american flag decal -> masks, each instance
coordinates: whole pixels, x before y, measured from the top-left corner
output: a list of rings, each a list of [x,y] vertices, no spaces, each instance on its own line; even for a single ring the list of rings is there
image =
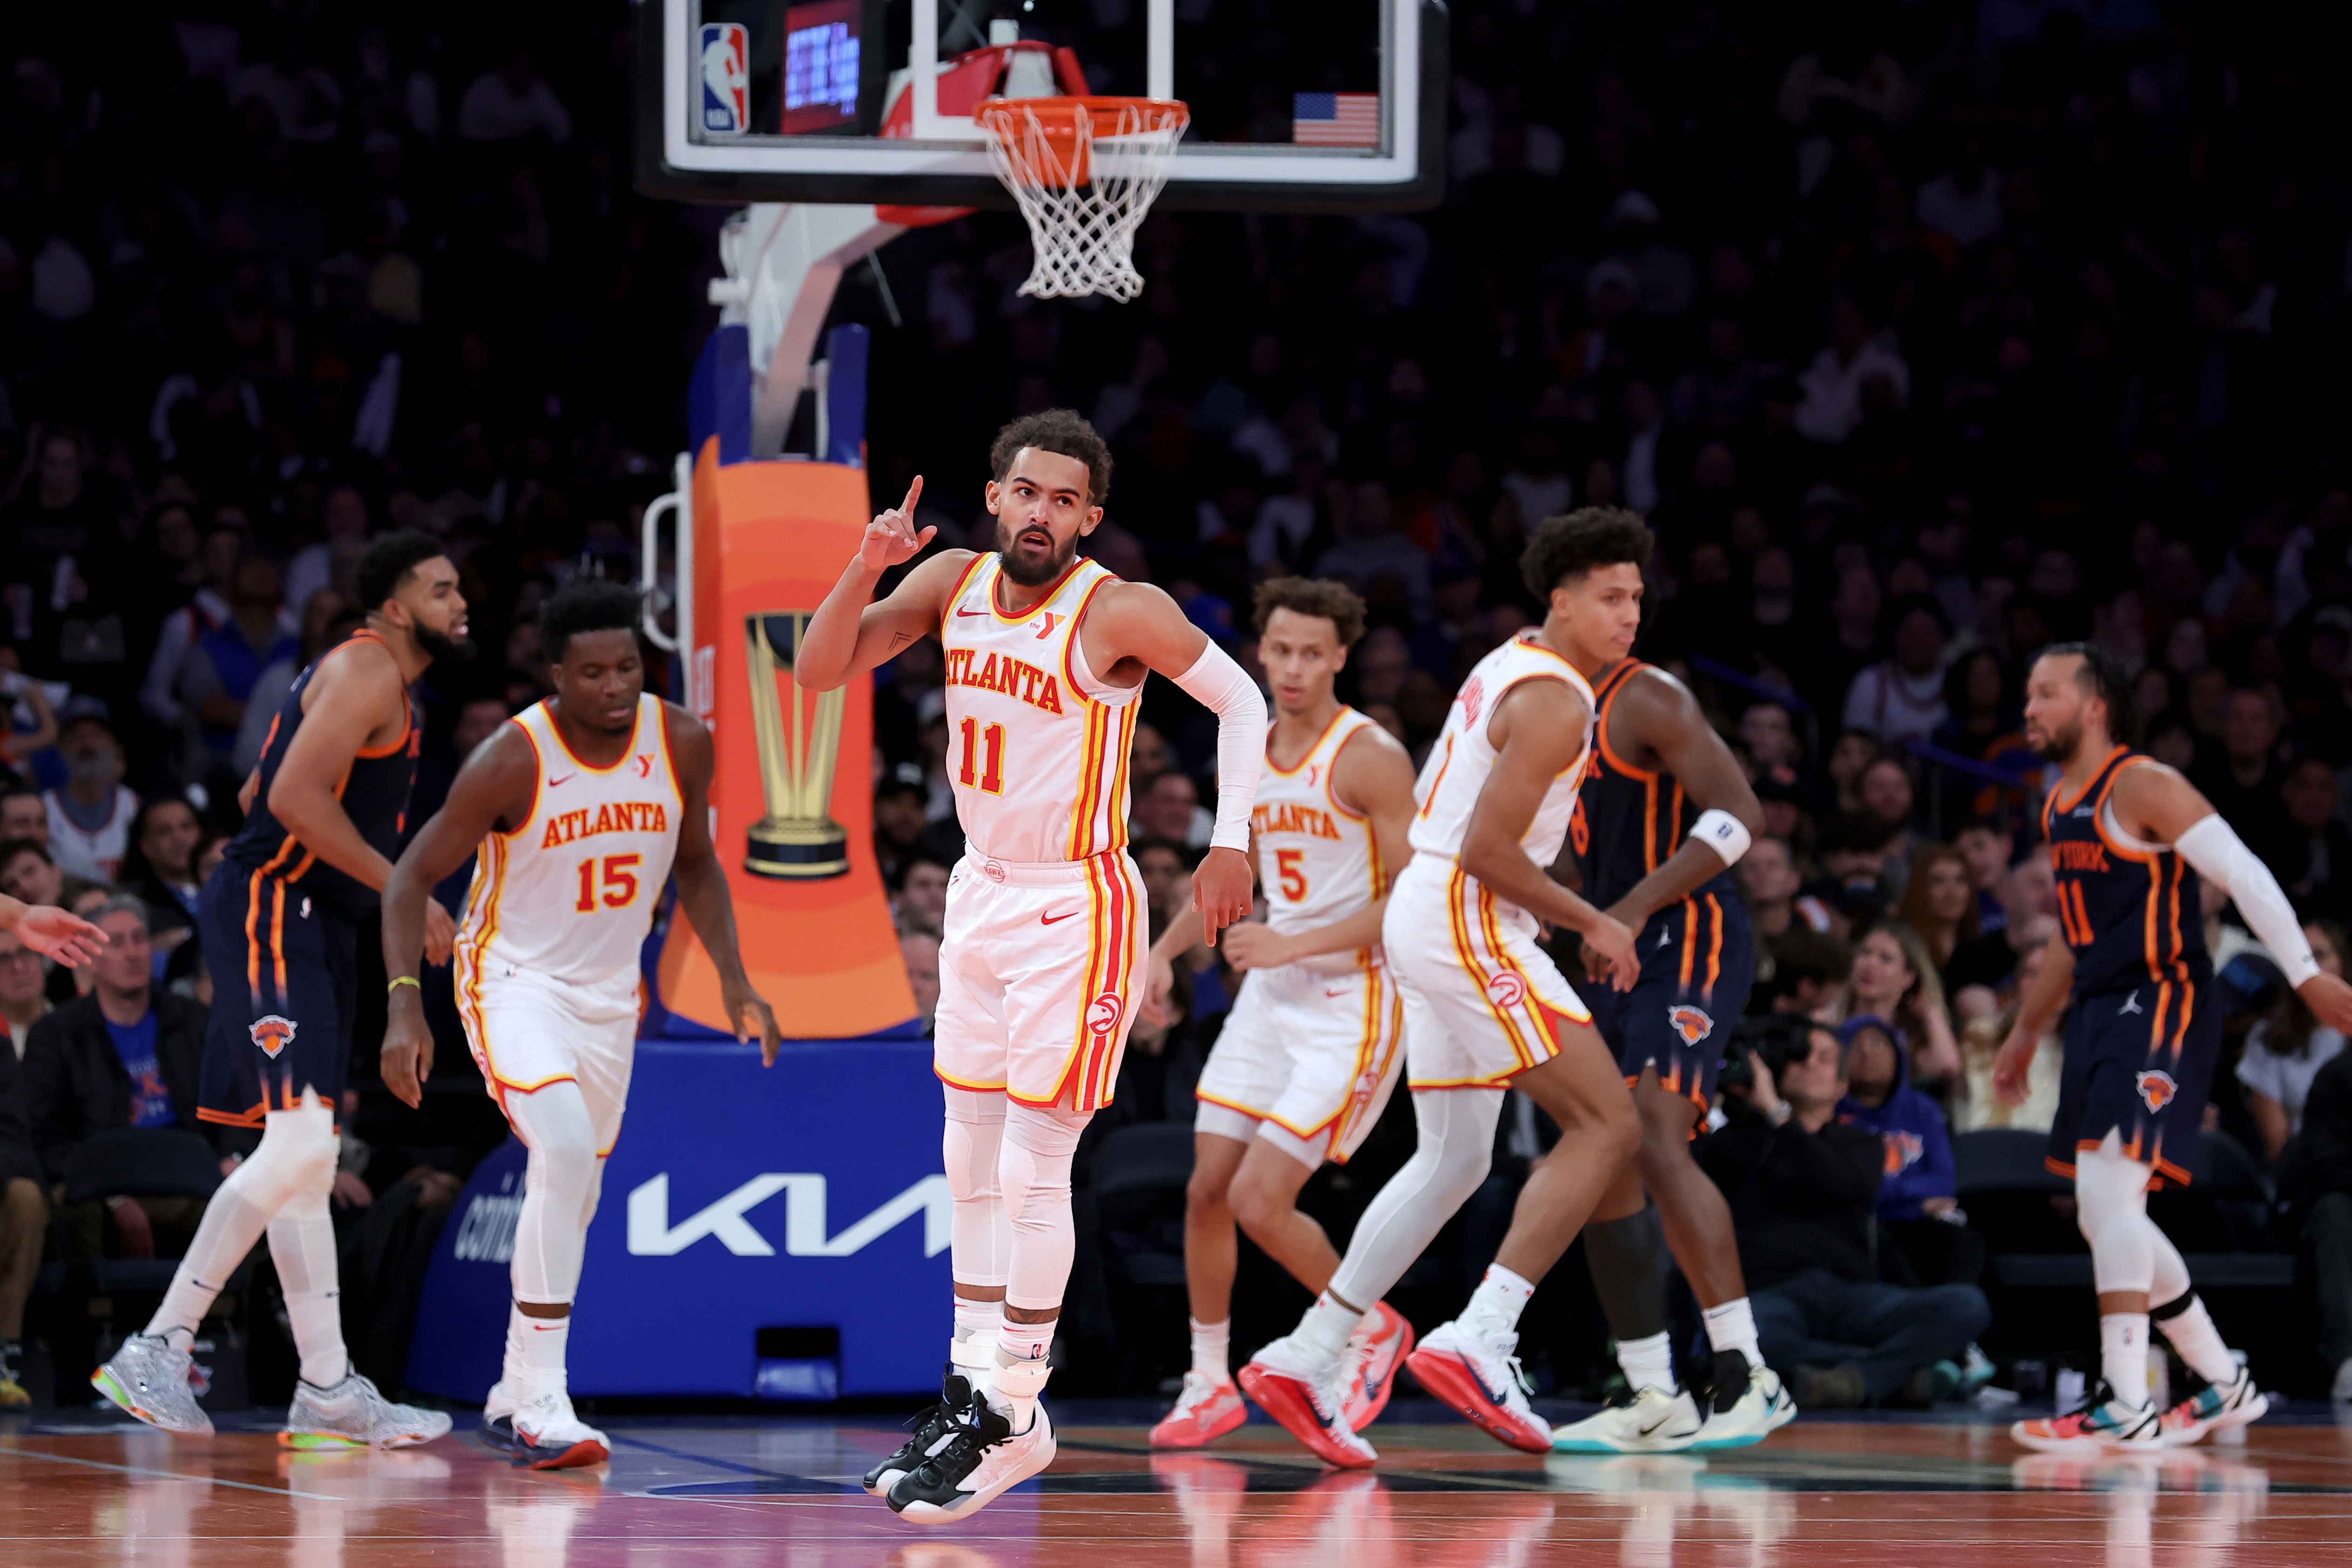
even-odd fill
[[[1381,126],[1380,94],[1374,93],[1300,92],[1294,95],[1293,143],[1307,146],[1375,148],[1380,144]]]

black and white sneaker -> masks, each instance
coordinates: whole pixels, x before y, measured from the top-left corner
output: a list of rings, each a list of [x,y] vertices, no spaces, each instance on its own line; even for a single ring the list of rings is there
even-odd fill
[[[898,1479],[919,1466],[955,1434],[960,1418],[973,1402],[972,1385],[953,1363],[949,1363],[944,1376],[940,1401],[918,1414],[908,1424],[913,1435],[894,1452],[866,1472],[861,1482],[867,1494],[887,1499]]]
[[[1041,1402],[1027,1430],[1016,1435],[1011,1431],[1009,1421],[981,1397],[972,1400],[940,1449],[898,1480],[887,1496],[889,1507],[902,1517],[918,1523],[952,1523],[978,1512],[1004,1491],[1045,1470],[1057,1450],[1051,1423]]]

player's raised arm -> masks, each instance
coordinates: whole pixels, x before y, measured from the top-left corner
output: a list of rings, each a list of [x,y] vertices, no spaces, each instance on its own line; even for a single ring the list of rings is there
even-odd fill
[[[804,689],[827,691],[883,663],[920,637],[937,635],[949,595],[973,557],[970,551],[946,551],[916,567],[884,601],[873,603],[873,592],[885,573],[914,558],[936,535],[936,528],[916,529],[913,520],[923,480],[918,475],[899,505],[875,516],[861,540],[859,549],[807,626],[794,658],[794,678]]]
[[[1625,721],[1625,729],[1612,731],[1612,744],[1627,732],[1642,738],[1660,768],[1672,775],[1701,814],[1675,852],[1624,894],[1607,912],[1630,931],[1640,931],[1650,918],[1738,863],[1764,825],[1759,803],[1732,752],[1709,723],[1687,688],[1670,675],[1654,668],[1635,672],[1621,688],[1611,708],[1612,718]],[[1587,946],[1588,972],[1596,974],[1597,950]]]
[[[508,723],[464,763],[441,809],[423,825],[384,881],[381,908],[382,944],[388,981],[387,1024],[380,1058],[381,1077],[394,1096],[414,1108],[421,1104],[422,1083],[432,1069],[433,1044],[417,981],[421,956],[430,944],[440,947],[434,962],[446,962],[448,942],[433,942],[428,923],[437,910],[445,924],[449,917],[431,897],[433,889],[465,862],[489,833],[502,826],[519,826],[530,818],[538,767],[530,740],[517,728]]]
[[[750,984],[740,955],[730,889],[709,831],[709,793],[715,768],[715,750],[708,728],[685,710],[666,702],[663,709],[669,752],[676,761],[682,802],[680,825],[673,871],[678,889],[678,904],[716,966],[721,985],[722,1007],[742,1042],[757,1032],[761,1040],[763,1066],[774,1065],[782,1038],[772,1010]]]
[[[1549,922],[1577,931],[1602,956],[1616,988],[1629,991],[1640,975],[1632,930],[1556,881],[1528,856],[1521,842],[1552,784],[1579,760],[1584,745],[1587,714],[1585,701],[1562,681],[1532,679],[1509,688],[1496,705],[1487,731],[1498,754],[1466,826],[1460,857],[1461,868],[1499,897]]]
[[[1202,913],[1204,940],[1213,946],[1217,931],[1248,916],[1255,882],[1248,856],[1251,817],[1268,725],[1265,700],[1247,673],[1185,617],[1181,608],[1161,590],[1149,584],[1120,583],[1104,592],[1078,634],[1092,668],[1105,673],[1129,660],[1170,679],[1218,716],[1218,802],[1210,848],[1193,875],[1193,907]]]
[[[2352,1032],[2352,984],[2321,971],[2292,906],[2273,875],[2188,780],[2166,764],[2146,762],[2121,770],[2109,796],[2117,826],[2142,840],[2170,844],[2191,867],[2231,899],[2247,925],[2278,963],[2287,982],[2327,1027]]]

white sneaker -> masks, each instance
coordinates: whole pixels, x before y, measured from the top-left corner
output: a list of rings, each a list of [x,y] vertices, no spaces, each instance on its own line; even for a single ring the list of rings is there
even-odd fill
[[[611,1447],[604,1434],[579,1420],[564,1390],[548,1390],[519,1405],[511,1414],[512,1453],[517,1462],[537,1470],[583,1468],[608,1460]]]
[[[2256,1387],[2247,1368],[2240,1366],[2231,1384],[2210,1385],[2183,1399],[2164,1413],[2159,1423],[2168,1446],[2185,1447],[2199,1442],[2210,1432],[2250,1424],[2268,1413],[2268,1397]]]
[[[1486,1338],[1454,1321],[1435,1328],[1406,1359],[1406,1366],[1426,1391],[1507,1445],[1531,1453],[1549,1453],[1552,1447],[1552,1429],[1529,1405],[1525,1377],[1515,1353],[1517,1334]]]
[[[189,1352],[173,1348],[164,1337],[142,1334],[129,1335],[111,1359],[90,1374],[90,1384],[110,1401],[145,1424],[171,1434],[211,1436],[215,1427],[198,1404],[193,1385],[194,1367]]]
[[[1383,1300],[1370,1309],[1349,1339],[1345,1362],[1345,1412],[1350,1431],[1361,1432],[1382,1413],[1391,1394],[1395,1377],[1415,1341],[1412,1324]]]
[[[1339,1368],[1329,1366],[1291,1334],[1264,1346],[1236,1375],[1242,1389],[1283,1426],[1326,1462],[1342,1468],[1363,1468],[1378,1459],[1374,1447],[1349,1426],[1346,1414],[1346,1391],[1339,1379],[1349,1361],[1343,1355]]]
[[[452,1429],[452,1418],[445,1413],[399,1404],[384,1398],[368,1377],[348,1370],[343,1379],[324,1390],[299,1379],[284,1427],[278,1436],[280,1446],[297,1449],[405,1447],[428,1442],[446,1435]]]
[[[887,1500],[893,1511],[915,1523],[952,1523],[978,1512],[1007,1489],[1039,1474],[1050,1465],[1057,1450],[1052,1425],[1041,1400],[1026,1432],[1013,1434],[1007,1418],[992,1407],[983,1394],[967,1407],[962,1423],[946,1444],[892,1486]]]
[[[1591,1417],[1555,1430],[1549,1448],[1556,1453],[1671,1453],[1693,1447],[1706,1425],[1691,1394],[1685,1390],[1667,1391],[1647,1384],[1631,1394],[1620,1394]]]
[[[1703,1451],[1750,1446],[1794,1419],[1799,1411],[1779,1375],[1767,1366],[1750,1367],[1745,1390],[1728,1407],[1718,1405],[1708,1413],[1704,1428],[1693,1447]]]

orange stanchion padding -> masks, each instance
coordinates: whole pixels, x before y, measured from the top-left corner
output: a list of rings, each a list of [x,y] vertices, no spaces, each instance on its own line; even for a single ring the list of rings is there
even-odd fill
[[[748,973],[792,1038],[840,1038],[866,1035],[907,1022],[915,1013],[872,844],[872,688],[864,679],[826,695],[802,691],[789,675],[796,638],[853,553],[872,514],[864,470],[838,464],[771,461],[719,466],[715,437],[698,453],[693,479],[694,620],[689,693],[714,737],[713,836],[732,891],[740,948]],[[675,919],[657,969],[661,1001],[672,1014],[728,1031],[713,963],[684,919]]]

